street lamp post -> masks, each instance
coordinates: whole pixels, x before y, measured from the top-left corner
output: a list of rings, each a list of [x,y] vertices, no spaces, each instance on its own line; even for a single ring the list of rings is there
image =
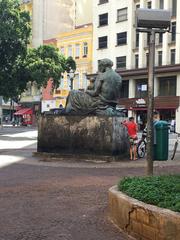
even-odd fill
[[[147,121],[147,128],[149,131],[147,137],[147,174],[149,175],[153,175],[153,160],[154,156],[153,143],[154,134],[153,127],[153,119],[154,101],[154,72],[155,54],[155,31],[153,30],[152,29],[150,34],[149,53],[149,57],[148,76],[148,102]]]
[[[73,90],[73,85],[74,75],[75,75],[73,70],[71,69],[69,73],[68,74],[70,81],[70,90]]]
[[[154,140],[153,131],[154,133],[153,125],[153,121],[154,99],[154,74],[155,52],[155,34],[158,33],[164,33],[170,30],[171,16],[170,11],[155,9],[137,9],[136,12],[136,23],[137,31],[141,32],[145,32],[150,34],[149,53],[148,79],[148,99],[147,120],[147,175],[153,175],[153,167],[154,153],[153,144]]]

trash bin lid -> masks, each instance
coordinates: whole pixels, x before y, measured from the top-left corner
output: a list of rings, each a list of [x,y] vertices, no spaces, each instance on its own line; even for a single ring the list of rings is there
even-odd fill
[[[165,121],[159,120],[161,121],[157,121],[154,126],[155,126],[156,129],[163,129],[161,128],[165,129],[168,128],[168,123],[169,122]]]

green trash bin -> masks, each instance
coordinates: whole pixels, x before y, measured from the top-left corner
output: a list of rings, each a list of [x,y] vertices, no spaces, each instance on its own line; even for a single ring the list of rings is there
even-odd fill
[[[164,161],[168,160],[168,156],[169,138],[169,130],[168,123],[165,121],[157,121],[154,125],[155,130],[154,135],[154,160],[163,161]]]

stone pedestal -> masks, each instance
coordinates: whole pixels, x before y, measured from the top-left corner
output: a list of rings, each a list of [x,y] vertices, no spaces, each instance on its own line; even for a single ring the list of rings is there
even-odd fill
[[[127,132],[125,128],[121,123],[125,118],[119,117],[95,116],[71,116],[49,115],[46,116],[41,116],[39,120],[38,135],[38,152],[60,153],[77,154],[107,155],[122,155],[127,153],[128,149],[128,143]]]

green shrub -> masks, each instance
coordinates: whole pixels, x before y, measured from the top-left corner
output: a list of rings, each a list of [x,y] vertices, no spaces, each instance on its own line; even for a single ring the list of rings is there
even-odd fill
[[[141,177],[135,177],[131,178],[129,177],[122,179],[124,180],[119,181],[118,186],[119,191],[121,191],[125,193],[129,196],[137,199],[143,202],[150,204],[155,205],[159,207],[166,208],[170,209],[174,211],[180,212],[180,175],[171,175],[167,176],[163,176]]]

